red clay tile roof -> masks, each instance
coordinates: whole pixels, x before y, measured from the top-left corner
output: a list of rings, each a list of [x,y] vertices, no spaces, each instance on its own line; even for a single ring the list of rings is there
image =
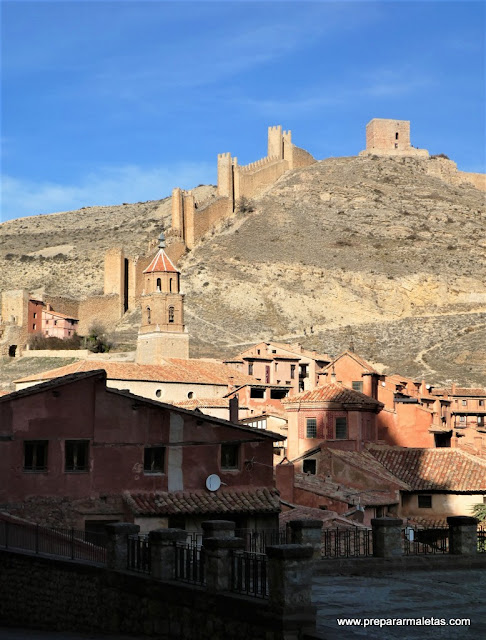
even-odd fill
[[[160,248],[154,257],[149,265],[142,273],[161,272],[173,272],[178,273],[178,271],[162,248]]]
[[[71,315],[67,315],[62,313],[51,310],[43,309],[43,313],[52,315],[61,318],[67,319],[74,320],[79,323],[79,320],[75,318]]]
[[[304,356],[316,360],[320,360],[329,361],[330,359],[329,354],[318,354],[318,353],[304,348],[297,344],[292,344],[275,342],[271,342],[267,344],[283,350],[287,350],[294,353],[298,356]]]
[[[222,398],[218,397],[213,397],[207,398],[194,398],[174,403],[174,405],[187,409],[193,410],[197,407],[208,408],[229,408],[229,398],[227,397]],[[240,403],[239,408],[248,408]]]
[[[382,490],[360,489],[328,480],[322,476],[299,473],[295,473],[294,480],[294,486],[299,489],[307,491],[311,493],[349,504],[361,504],[364,506],[380,506],[384,505],[397,504],[398,500],[398,490],[388,488],[385,484]]]
[[[173,358],[164,360],[166,364],[160,365],[142,365],[134,363],[106,361],[83,360],[55,369],[27,376],[14,382],[18,383],[49,380],[56,377],[63,376],[75,373],[101,369],[105,370],[108,379],[125,380],[141,380],[165,382],[174,382],[204,384],[226,385],[231,382],[236,385],[253,384],[259,384],[255,378],[239,372],[217,361],[203,360],[186,360]]]
[[[322,521],[322,529],[350,528],[351,529],[369,529],[365,525],[349,518],[339,515],[334,511],[326,509],[325,510],[317,508],[296,505],[293,509],[283,512],[279,516],[279,522],[280,526],[285,525],[292,520],[304,520],[309,519]]]
[[[457,396],[465,397],[478,396],[486,397],[486,389],[482,388],[461,388],[457,387],[453,393],[452,388],[433,388],[431,394],[437,396],[449,395],[454,397]]]
[[[357,362],[361,366],[365,369],[367,373],[376,374],[380,374],[372,365],[352,351],[346,350],[334,359],[330,364],[325,367],[325,370],[332,369],[333,364],[343,357],[348,356]]]
[[[350,405],[368,406],[374,408],[380,406],[384,406],[380,402],[360,392],[350,389],[339,383],[331,383],[314,388],[314,389],[302,392],[298,394],[282,399],[282,403],[286,405],[297,403],[299,404],[306,403],[332,402]]]
[[[486,492],[486,462],[480,458],[456,449],[443,448],[433,449],[390,447],[375,445],[370,445],[368,450],[385,468],[402,481],[410,485],[412,490],[438,490],[460,492]]]
[[[216,492],[202,491],[141,493],[125,492],[124,499],[133,513],[140,516],[154,516],[178,514],[216,514],[245,513],[249,514],[258,513],[278,513],[280,509],[280,503],[279,492],[273,488],[255,488],[251,489],[222,489]]]

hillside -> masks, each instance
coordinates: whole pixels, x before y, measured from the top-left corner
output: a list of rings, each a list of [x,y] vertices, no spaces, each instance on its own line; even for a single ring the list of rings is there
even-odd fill
[[[438,384],[454,378],[463,385],[486,385],[486,347],[485,224],[484,193],[468,185],[453,186],[426,173],[431,159],[370,157],[330,158],[303,169],[288,172],[254,202],[255,211],[227,220],[181,260],[182,282],[186,297],[186,317],[193,355],[231,356],[247,344],[263,339],[302,341],[304,346],[335,354],[353,342],[356,350],[364,357],[410,376],[423,376]],[[103,282],[102,253],[111,246],[124,246],[129,254],[144,253],[162,226],[169,227],[170,199],[120,207],[95,207],[77,212],[17,220],[1,225],[0,289],[45,286],[47,291],[72,295],[101,292]],[[135,334],[135,325],[130,332],[124,323],[124,341]]]

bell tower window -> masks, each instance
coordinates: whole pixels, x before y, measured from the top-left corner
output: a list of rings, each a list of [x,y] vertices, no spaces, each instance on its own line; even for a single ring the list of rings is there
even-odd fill
[[[168,309],[168,322],[170,323],[174,323],[174,307],[172,306],[171,305]]]
[[[161,291],[161,278],[157,278],[156,283],[156,285],[157,291]]]
[[[150,307],[148,307],[146,308],[147,318],[147,324],[150,324],[151,322],[151,311]]]

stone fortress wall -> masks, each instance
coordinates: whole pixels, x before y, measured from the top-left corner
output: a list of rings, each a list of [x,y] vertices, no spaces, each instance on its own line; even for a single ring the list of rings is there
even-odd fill
[[[266,157],[247,165],[239,165],[237,158],[228,153],[217,154],[217,197],[197,203],[192,192],[174,188],[172,196],[172,226],[167,235],[170,250],[174,241],[185,248],[192,249],[200,238],[218,222],[234,213],[241,198],[253,198],[273,184],[288,170],[307,166],[317,161],[307,152],[292,144],[290,131],[282,131],[282,126],[269,126],[268,133],[268,151]]]
[[[233,215],[241,198],[253,198],[272,185],[288,170],[305,167],[317,162],[312,155],[292,143],[290,130],[286,131],[280,125],[268,127],[267,157],[246,165],[239,165],[237,158],[228,153],[217,154],[217,195],[198,202],[192,192],[176,187],[172,193],[172,213],[171,228],[166,231],[167,245],[166,252],[175,265],[187,251],[193,249],[203,236],[222,220]],[[44,301],[51,304],[53,309],[79,319],[78,333],[85,334],[92,323],[99,322],[110,329],[128,312],[134,311],[138,307],[143,287],[143,271],[148,265],[153,254],[142,256],[126,256],[122,248],[112,248],[105,254],[103,294],[79,300],[46,295]],[[410,121],[374,118],[366,126],[366,149],[359,156],[378,155],[394,157],[414,157],[428,159],[427,173],[452,184],[471,184],[486,192],[486,175],[459,171],[455,163],[446,158],[435,156],[430,157],[427,150],[414,148],[410,142]],[[0,355],[7,355],[11,344],[22,345],[27,342],[27,292],[11,291],[2,293],[0,311]]]

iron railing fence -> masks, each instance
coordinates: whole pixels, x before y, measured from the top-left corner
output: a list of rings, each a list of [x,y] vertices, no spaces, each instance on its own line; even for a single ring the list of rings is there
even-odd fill
[[[142,534],[128,535],[127,542],[127,569],[130,570],[150,574],[151,570],[151,556],[149,540],[147,535]]]
[[[341,529],[324,529],[322,532],[322,548],[321,557],[327,558],[373,556],[372,531],[369,529]]]
[[[278,545],[290,543],[291,539],[291,532],[289,528],[285,528],[283,529],[264,529],[260,530],[240,529],[235,529],[235,536],[243,539],[245,543],[244,550],[250,553],[265,554],[267,546]]]
[[[205,584],[204,563],[204,550],[200,547],[189,544],[180,543],[175,546],[175,579],[196,584]]]
[[[231,558],[231,587],[232,591],[255,597],[265,598],[268,597],[267,573],[267,555],[260,553],[255,553],[244,551],[233,551]]]
[[[478,542],[477,547],[478,553],[486,553],[486,527],[480,526],[477,531],[477,538]]]
[[[106,550],[107,538],[106,534],[66,528],[54,527],[46,527],[36,524],[18,523],[0,520],[0,547],[13,550],[20,550],[40,554],[104,564],[106,563]]]
[[[256,553],[265,553],[267,546],[273,545],[286,544],[290,542],[290,529],[265,529],[261,530],[245,529],[236,529],[234,535],[244,539],[245,543],[245,551]],[[191,546],[202,547],[203,532],[188,531],[187,536],[186,543]]]
[[[403,543],[403,554],[408,555],[437,554],[447,554],[449,551],[449,527],[440,527],[422,528],[407,526],[403,531],[402,541]]]

